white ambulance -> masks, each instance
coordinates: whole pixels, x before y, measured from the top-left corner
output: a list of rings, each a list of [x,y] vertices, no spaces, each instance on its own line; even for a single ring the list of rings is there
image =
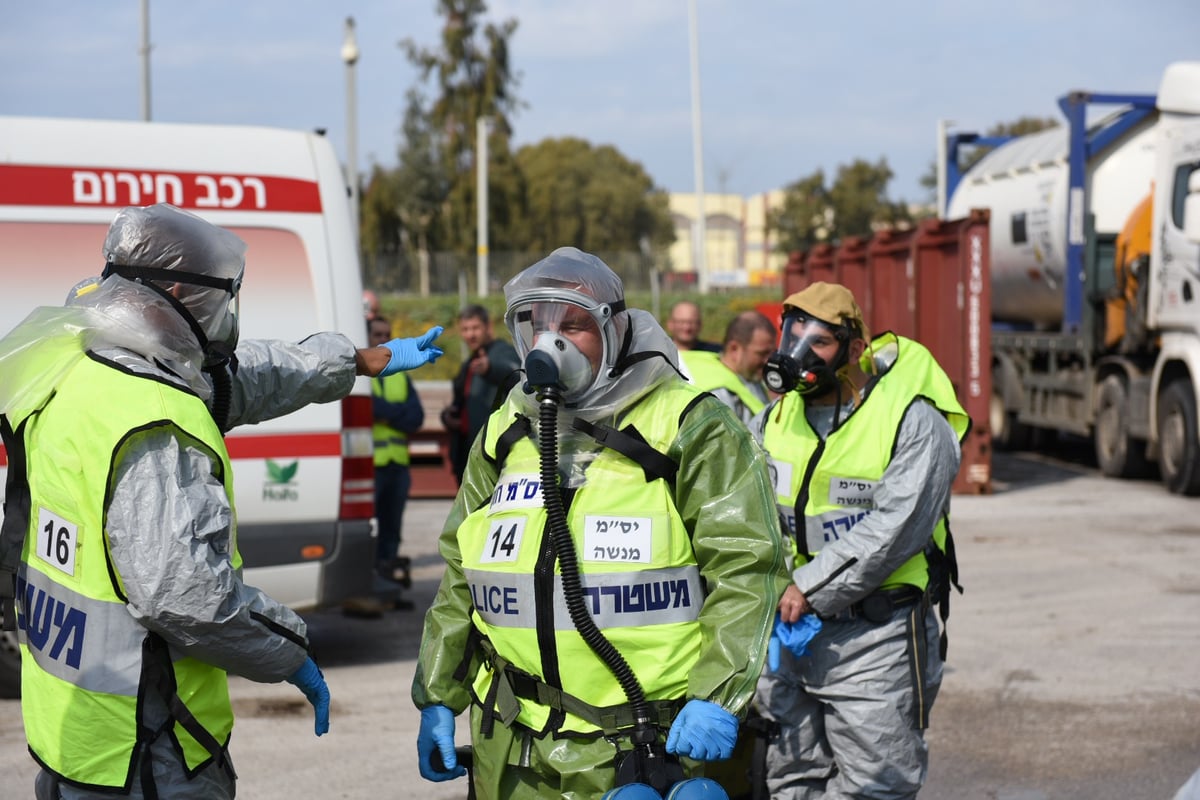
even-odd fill
[[[365,341],[361,280],[344,174],[330,142],[318,133],[254,127],[36,118],[0,117],[0,336],[10,331],[37,305],[61,305],[73,284],[102,270],[104,233],[119,207],[167,202],[191,211],[237,234],[249,245],[241,301],[241,337],[298,340],[318,331],[340,331],[362,347]],[[369,381],[360,377],[352,394],[339,403],[312,405],[286,417],[233,430],[226,439],[234,467],[240,547],[246,566],[246,581],[300,610],[328,606],[370,590],[373,559],[373,472]],[[16,650],[11,633],[0,634],[0,696],[16,691]],[[0,474],[8,463],[0,447]]]

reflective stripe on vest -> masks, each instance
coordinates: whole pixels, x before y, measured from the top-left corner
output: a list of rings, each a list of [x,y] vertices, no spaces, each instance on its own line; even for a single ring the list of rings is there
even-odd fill
[[[408,444],[408,434],[395,428],[380,419],[373,423],[374,465],[380,467],[390,464],[409,465],[410,459]],[[409,378],[403,374],[396,374],[383,378],[374,378],[371,382],[372,395],[391,403],[404,403],[409,397]]]
[[[672,623],[693,622],[697,619],[704,592],[701,577],[696,566],[668,569],[590,574],[583,589],[587,609],[599,629],[649,626]],[[491,627],[536,628],[534,576],[478,570],[463,570],[469,584],[475,612]],[[574,631],[560,577],[554,576],[554,620],[556,629]]]
[[[650,700],[680,698],[686,694],[688,674],[700,654],[701,632],[697,620],[705,593],[687,530],[674,506],[669,485],[663,478],[647,482],[642,466],[606,447],[586,466],[585,483],[576,490],[568,510],[568,522],[577,554],[586,607],[605,636],[625,658]],[[546,567],[550,544],[540,492],[538,448],[532,439],[524,436],[512,445],[489,504],[469,515],[457,532],[464,571],[473,593],[475,625],[501,655],[519,669],[553,685],[547,674],[558,675],[560,688],[593,707],[615,706],[628,702],[618,682],[574,628],[569,616],[557,567]],[[632,424],[652,447],[665,453],[676,436],[681,411],[701,393],[693,386],[679,381],[657,390],[631,410],[618,427]],[[552,720],[547,707],[520,697],[516,722],[536,731],[544,731]],[[484,451],[494,457],[499,438],[515,418],[515,408],[508,403],[489,418]],[[486,663],[476,675],[473,686],[476,698],[487,698],[494,675]],[[567,712],[559,729],[587,734],[599,728]],[[553,630],[553,653],[540,645],[539,632],[545,641]]]
[[[111,571],[104,525],[106,505],[123,449],[142,432],[168,429],[183,446],[207,453],[232,505],[232,476],[224,442],[204,403],[197,397],[156,380],[133,376],[92,356],[80,360],[58,386],[56,394],[28,419],[25,434],[31,504],[29,527],[22,552],[22,584],[17,598],[22,656],[22,703],[27,741],[38,761],[59,776],[88,786],[129,788],[140,728],[138,694],[153,689],[144,685],[143,643],[150,634],[127,610],[121,578]],[[190,658],[178,658],[172,665],[177,693],[200,723],[224,747],[233,725],[225,672]],[[178,724],[167,730],[191,772],[213,759],[209,752]],[[241,566],[234,536],[233,568]]]
[[[682,352],[693,382],[699,388],[706,391],[721,388],[726,389],[736,395],[753,415],[761,411],[765,405],[762,399],[753,394],[738,375],[721,362],[719,353],[690,350]]]
[[[892,450],[903,416],[913,402],[930,401],[945,416],[961,441],[970,423],[957,400],[951,383],[927,349],[914,341],[888,333],[871,342],[875,352],[895,351],[896,359],[873,384],[863,403],[826,439],[825,447],[806,419],[801,396],[791,393],[781,397],[767,419],[762,442],[770,457],[781,518],[794,543],[797,535],[795,502],[805,488],[809,496],[803,512],[805,542],[811,558],[827,543],[852,534],[854,526],[874,509],[874,497],[878,483],[891,460]],[[924,553],[917,554],[903,564],[882,583],[884,588],[908,584],[924,589],[928,583],[928,565]],[[944,551],[947,519],[941,518],[932,534],[935,544]],[[815,454],[819,458],[806,487],[802,483]]]

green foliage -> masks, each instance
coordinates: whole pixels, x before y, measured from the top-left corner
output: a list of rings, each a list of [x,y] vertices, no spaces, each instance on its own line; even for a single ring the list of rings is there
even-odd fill
[[[848,165],[841,165],[831,186],[826,187],[824,172],[820,170],[787,186],[782,206],[767,213],[767,228],[779,235],[778,249],[784,253],[808,249],[819,242],[834,241],[850,236],[869,237],[877,228],[901,225],[912,221],[905,203],[888,201],[886,191],[893,174],[884,157],[875,164],[859,159]]]
[[[400,44],[410,62],[420,70],[422,81],[433,85],[434,93],[429,107],[420,118],[438,156],[439,171],[448,181],[446,194],[431,221],[430,235],[440,249],[467,253],[475,249],[475,181],[476,123],[482,116],[491,119],[490,149],[501,164],[506,160],[511,129],[509,117],[519,105],[514,93],[518,77],[510,70],[508,42],[518,26],[514,18],[499,24],[483,24],[481,19],[488,9],[484,0],[438,0],[437,11],[445,20],[439,48],[425,48],[406,38]],[[493,198],[489,181],[489,210],[504,218],[510,200],[505,183],[499,185]]]
[[[665,248],[675,237],[666,194],[656,188],[640,164],[629,160],[612,146],[595,147],[581,139],[568,137],[559,139],[547,139],[518,149],[515,160],[524,188],[520,232],[515,238],[518,249],[547,252],[559,246],[572,245],[588,252],[637,251],[643,238],[654,248]]]

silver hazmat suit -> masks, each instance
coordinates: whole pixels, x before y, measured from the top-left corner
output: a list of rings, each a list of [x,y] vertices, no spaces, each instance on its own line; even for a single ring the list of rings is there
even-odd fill
[[[253,680],[276,683],[293,673],[306,658],[306,625],[298,615],[244,582],[229,560],[235,515],[207,457],[167,433],[153,433],[140,438],[115,468],[115,487],[106,512],[113,564],[128,592],[128,612],[167,641],[173,650]],[[0,342],[0,413],[37,407],[88,349],[131,370],[187,389],[207,399],[212,395],[198,341],[171,305],[152,289],[114,275],[73,292],[66,308],[40,308]],[[252,423],[289,413],[308,404],[336,400],[348,394],[355,380],[355,345],[339,333],[321,333],[294,344],[275,341],[245,341],[238,346],[229,417],[230,426]],[[234,797],[234,782],[215,764],[188,780],[167,736],[156,739],[150,751],[159,797],[183,800],[210,800]],[[37,798],[113,798],[54,782],[45,771],[38,777]],[[165,704],[152,692],[147,692],[144,720],[153,727],[166,718]],[[138,779],[128,797],[144,797]]]
[[[767,752],[767,782],[773,800],[816,800],[820,798],[876,798],[880,800],[916,797],[926,775],[928,753],[922,730],[915,727],[914,686],[910,674],[908,612],[922,616],[925,639],[924,706],[931,707],[942,679],[936,611],[915,606],[895,610],[889,620],[879,624],[844,614],[849,606],[880,586],[893,571],[928,544],[931,532],[949,504],[950,490],[962,455],[952,428],[933,405],[917,401],[905,412],[896,437],[895,452],[880,481],[874,510],[854,527],[854,534],[824,545],[813,560],[793,571],[793,581],[802,592],[835,576],[807,599],[825,623],[809,646],[809,655],[796,660],[784,647],[779,671],[762,674],[755,702],[761,713],[782,726]],[[834,424],[834,407],[808,405],[806,415],[814,430],[824,439]],[[752,421],[751,429],[760,441],[771,404]],[[838,411],[840,420],[853,410],[852,402]],[[853,558],[854,564],[838,574],[837,569]]]

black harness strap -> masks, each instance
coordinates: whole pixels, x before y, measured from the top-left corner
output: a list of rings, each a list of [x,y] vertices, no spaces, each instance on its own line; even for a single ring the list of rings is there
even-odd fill
[[[23,433],[28,417],[14,431],[7,416],[0,414],[0,435],[7,453],[8,465],[2,526],[0,526],[0,616],[4,630],[12,631],[17,627],[14,602],[17,572],[30,518],[31,500]]]
[[[216,764],[225,770],[232,780],[236,781],[237,777],[226,750],[216,739],[196,718],[177,693],[173,670],[167,645],[158,635],[149,634],[143,644],[144,674],[151,679],[151,684],[167,704],[170,718],[181,725],[185,731],[211,754]]]
[[[947,622],[950,612],[951,586],[962,595],[963,589],[959,582],[959,573],[954,541],[947,517],[945,521],[946,527],[945,547],[944,551],[931,542],[926,551],[926,557],[929,567],[929,593],[931,602],[937,606],[942,625],[939,640],[939,652],[944,661],[948,650]]]
[[[574,428],[591,437],[598,443],[628,457],[642,467],[647,483],[662,478],[673,485],[680,466],[673,459],[652,447],[631,424],[620,430],[600,423],[591,423],[576,417],[573,423]]]
[[[516,414],[512,423],[498,438],[496,446],[496,453],[494,457],[489,456],[485,448],[481,450],[485,459],[498,468],[502,467],[506,463],[509,453],[514,445],[522,439],[530,436],[532,432],[531,423],[528,417],[521,414]],[[481,435],[487,435],[485,430]]]
[[[561,725],[561,719],[567,712],[601,729],[605,735],[612,736],[634,727],[636,723],[632,705],[626,703],[604,707],[593,706],[561,689],[546,683],[536,676],[517,668],[497,653],[485,637],[481,642],[481,647],[493,669],[492,683],[482,703],[481,734],[490,735],[493,721],[498,718],[507,725],[511,722],[505,717],[516,714],[505,710],[514,698],[531,700],[556,712],[560,722],[546,725],[548,730],[557,731]],[[668,729],[685,703],[684,699],[648,701],[654,724],[663,729]]]

